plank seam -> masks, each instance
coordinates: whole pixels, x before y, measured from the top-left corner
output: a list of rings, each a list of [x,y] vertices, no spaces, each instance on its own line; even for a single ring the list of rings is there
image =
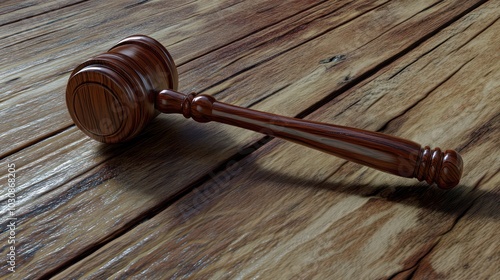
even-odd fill
[[[125,6],[124,8],[127,9],[139,6],[146,3],[150,1],[151,0],[140,0],[139,2]]]
[[[388,120],[381,128],[377,130],[377,132],[381,132],[387,129],[387,128],[390,123],[404,115],[415,107],[428,97],[431,94],[448,81],[467,65],[477,57],[477,55],[467,61],[463,64],[456,70],[453,72],[442,81],[435,86],[425,94],[422,98],[418,99],[415,103],[410,106],[405,110],[401,113],[394,117]],[[379,101],[381,99],[379,99],[368,107],[367,110]]]
[[[0,27],[1,27],[15,23],[28,19],[43,15],[48,13],[56,11],[67,8],[73,6],[78,5],[85,2],[87,2],[90,0],[82,0],[77,2],[62,6],[55,9],[46,11],[36,14],[14,20],[1,24],[0,23]]]
[[[63,127],[34,139],[31,141],[23,145],[8,151],[2,154],[0,154],[0,160],[2,160],[7,157],[12,155],[22,150],[32,146],[38,143],[48,139],[57,135],[75,126],[75,124],[71,124]]]
[[[438,0],[438,1],[434,3],[426,8],[425,8],[419,12],[417,13],[419,14],[424,12],[436,6],[437,5],[442,4],[440,3],[444,2],[444,0]]]
[[[418,61],[429,54],[430,53],[431,53],[440,47],[458,34],[457,32],[457,34],[453,34],[453,35],[445,39],[445,40],[429,50],[420,55],[414,60],[392,75],[387,79],[389,81],[396,77],[397,76],[402,73],[411,66]],[[465,30],[471,26],[473,24],[470,24],[467,28],[463,29]]]
[[[456,48],[447,55],[449,55],[455,53],[461,49],[479,36],[496,23],[500,18],[500,17],[497,17],[494,21],[481,30],[471,38],[462,44],[457,48]]]
[[[263,96],[255,100],[246,106],[244,107],[249,108],[250,108],[263,101],[269,97],[275,94],[284,90],[290,86],[292,84],[287,84],[270,93]]]
[[[468,141],[457,148],[458,151],[462,151],[472,146],[479,141],[491,131],[496,131],[494,125],[500,123],[500,113],[497,113],[497,114],[487,121],[481,126],[470,133],[468,139],[470,140]]]

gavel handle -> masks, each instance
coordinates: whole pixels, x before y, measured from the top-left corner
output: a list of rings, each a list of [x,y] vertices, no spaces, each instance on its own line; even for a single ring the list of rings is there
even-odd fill
[[[409,178],[416,178],[421,181],[425,180],[429,184],[436,183],[440,188],[449,189],[457,185],[461,177],[463,165],[461,156],[453,150],[447,150],[443,152],[438,148],[432,150],[427,146],[423,148],[415,142],[389,135],[352,128],[286,117],[231,105],[216,101],[213,97],[205,95],[185,94],[169,90],[163,90],[158,95],[155,103],[158,110],[164,113],[181,113],[187,118],[192,117],[195,121],[202,122],[214,121],[248,129],[275,137],[281,138],[329,153],[344,159],[396,175]]]

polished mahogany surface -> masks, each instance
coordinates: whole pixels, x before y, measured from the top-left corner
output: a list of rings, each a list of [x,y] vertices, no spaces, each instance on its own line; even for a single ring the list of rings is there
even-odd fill
[[[178,113],[199,122],[215,121],[244,128],[285,139],[329,153],[351,161],[402,177],[413,177],[431,184],[436,183],[440,188],[448,189],[457,185],[462,174],[463,163],[459,154],[453,150],[442,151],[438,148],[432,150],[428,147],[422,148],[420,144],[393,136],[346,127],[286,117],[231,105],[216,101],[212,96],[180,93],[175,91],[177,87],[177,73],[175,65],[167,50],[154,39],[140,34],[123,40],[106,53],[99,55],[77,67],[73,72],[69,80],[66,95],[66,101],[71,116],[79,128],[92,138],[105,143],[115,143],[129,140],[141,132],[144,127],[154,118],[157,110],[163,113]]]
[[[66,101],[71,117],[79,128],[89,136],[101,142],[112,143],[129,140],[141,132],[145,125],[156,116],[154,105],[156,93],[165,88],[177,89],[177,71],[172,59],[166,50],[157,41],[145,36],[131,36],[121,41],[107,52],[85,62],[77,67],[73,72],[67,87]]]

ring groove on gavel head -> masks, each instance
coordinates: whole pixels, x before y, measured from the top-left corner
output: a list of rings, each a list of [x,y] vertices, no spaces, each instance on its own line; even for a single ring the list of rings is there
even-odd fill
[[[115,143],[130,140],[142,131],[145,126],[158,114],[155,108],[155,98],[157,93],[165,89],[177,90],[178,74],[173,60],[165,48],[157,41],[149,37],[141,35],[135,35],[121,41],[107,52],[91,59],[78,66],[72,73],[69,79],[66,91],[66,101],[69,112],[74,122],[82,131],[95,140],[107,143]]]

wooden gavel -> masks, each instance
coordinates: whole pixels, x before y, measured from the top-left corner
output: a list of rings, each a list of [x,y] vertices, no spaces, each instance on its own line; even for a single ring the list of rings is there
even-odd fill
[[[417,143],[389,135],[352,128],[280,116],[219,102],[209,95],[184,94],[177,92],[178,76],[175,64],[167,50],[157,41],[147,36],[139,35],[129,37],[121,41],[107,52],[99,55],[78,66],[72,73],[69,79],[66,92],[66,101],[69,112],[76,125],[91,138],[106,143],[114,143],[126,141],[138,135],[149,122],[160,113],[179,113],[188,118],[192,117],[195,121],[204,122],[214,121],[229,124],[285,139],[329,153],[348,160],[399,176],[424,180],[429,184],[436,183],[440,188],[448,189],[457,185],[462,174],[463,163],[460,155],[453,150],[448,150],[443,153],[438,147],[432,150],[427,146],[423,148]]]

